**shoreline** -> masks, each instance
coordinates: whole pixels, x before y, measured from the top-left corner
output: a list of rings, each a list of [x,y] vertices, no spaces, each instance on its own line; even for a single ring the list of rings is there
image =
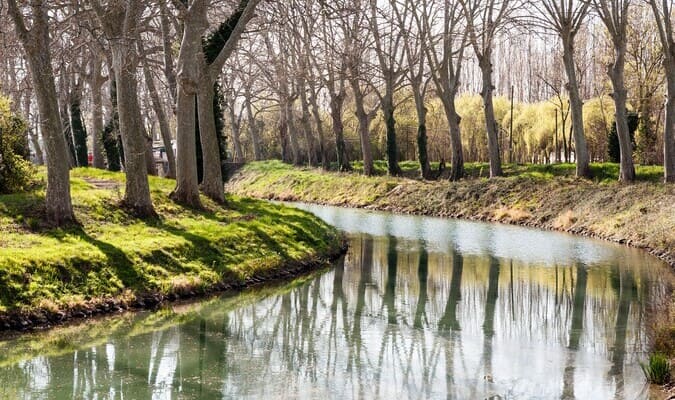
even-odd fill
[[[158,291],[139,293],[124,293],[119,296],[103,298],[96,298],[69,308],[60,309],[56,311],[44,309],[38,309],[27,311],[16,310],[0,314],[0,341],[5,340],[8,336],[30,332],[47,330],[71,323],[83,322],[92,318],[110,316],[121,313],[149,310],[155,310],[165,305],[177,302],[192,302],[212,296],[217,296],[229,293],[236,293],[262,285],[289,280],[327,267],[344,255],[348,249],[346,240],[342,237],[339,244],[324,254],[312,256],[302,260],[286,260],[276,267],[271,268],[262,273],[254,275],[243,281],[221,282],[211,286],[182,291],[177,291],[165,293]]]
[[[356,174],[328,172],[312,169],[281,167],[272,178],[263,177],[260,169],[268,166],[268,162],[246,166],[233,175],[227,190],[233,193],[266,200],[297,202],[389,212],[407,215],[415,215],[505,224],[549,231],[566,233],[582,237],[597,239],[642,250],[655,257],[675,269],[675,185],[640,183],[630,185],[614,184],[606,185],[576,179],[556,178],[550,181],[543,181],[532,178],[499,178],[491,180],[477,179],[457,182],[439,181],[425,181],[384,176],[366,177]],[[671,217],[662,230],[663,238],[655,238],[648,229],[650,225],[625,227],[637,218],[646,217],[651,213],[656,220],[663,214]],[[560,206],[547,204],[549,196],[545,189],[530,193],[529,188],[540,184],[552,187],[552,191],[569,192],[580,201],[569,200]],[[636,193],[636,204],[611,204],[612,200],[622,202],[621,195],[612,198],[613,192],[637,192],[645,188],[663,192],[663,198]],[[326,192],[351,182],[365,190],[367,195],[356,193],[352,196],[347,193],[326,199]],[[604,197],[607,202],[606,207],[616,210],[596,221],[586,222],[582,215],[601,211],[599,205]],[[643,206],[637,203],[640,199],[665,203],[668,208],[657,213],[652,211],[655,205]],[[626,221],[612,221],[613,216],[632,213],[638,216],[629,215]],[[288,184],[300,180],[305,186],[297,191]],[[490,197],[494,202],[488,205],[482,196]],[[476,207],[477,202],[483,203]]]

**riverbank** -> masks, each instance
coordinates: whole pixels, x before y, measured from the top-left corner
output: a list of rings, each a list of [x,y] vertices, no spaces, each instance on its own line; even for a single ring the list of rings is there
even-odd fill
[[[258,198],[364,208],[393,212],[514,224],[599,238],[643,249],[675,267],[675,186],[652,182],[641,182],[629,185],[606,181],[596,182],[561,176],[550,176],[542,174],[519,174],[514,176],[489,180],[480,178],[454,182],[445,180],[432,182],[386,176],[366,177],[358,174],[325,172],[317,169],[295,168],[275,161],[248,164],[233,176],[227,188],[230,193]]]
[[[72,198],[79,225],[60,230],[41,225],[42,188],[30,193],[0,196],[0,313],[0,330],[20,330],[54,325],[71,319],[131,309],[153,308],[165,301],[201,296],[213,292],[241,288],[263,282],[293,276],[325,265],[344,251],[344,242],[337,231],[310,214],[298,210],[261,201],[229,196],[224,207],[203,198],[204,209],[196,211],[176,205],[167,197],[175,184],[172,180],[150,177],[151,190],[158,217],[152,220],[140,220],[119,207],[124,185],[124,175],[91,169],[77,169],[72,172]]]

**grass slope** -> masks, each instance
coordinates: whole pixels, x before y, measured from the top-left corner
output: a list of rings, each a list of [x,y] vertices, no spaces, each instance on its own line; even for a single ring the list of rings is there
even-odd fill
[[[643,181],[628,186],[615,181],[618,167],[610,164],[593,165],[597,181],[577,179],[569,176],[575,172],[571,165],[541,166],[509,166],[506,170],[511,172],[511,176],[490,180],[482,178],[468,179],[458,182],[443,180],[432,182],[385,176],[367,177],[354,173],[335,173],[312,169],[295,168],[275,161],[248,164],[233,177],[227,189],[235,194],[263,198],[362,207],[406,213],[475,219],[524,225],[598,237],[649,249],[654,254],[675,265],[675,186],[653,182],[661,172],[657,167],[638,168],[638,173]],[[473,164],[466,169],[477,170]]]
[[[219,285],[239,286],[248,281],[279,275],[285,267],[316,262],[338,252],[342,241],[336,231],[308,213],[259,201],[230,196],[224,208],[204,198],[205,210],[197,211],[184,208],[170,201],[168,196],[175,183],[165,179],[150,177],[151,191],[159,218],[154,220],[139,220],[118,207],[124,185],[124,175],[91,169],[77,169],[72,172],[72,196],[79,227],[52,229],[40,226],[40,208],[44,193],[40,190],[31,193],[0,196],[0,313],[31,312],[38,310],[57,312],[112,298],[124,302],[133,301],[140,294],[155,293],[165,295],[207,291]]]

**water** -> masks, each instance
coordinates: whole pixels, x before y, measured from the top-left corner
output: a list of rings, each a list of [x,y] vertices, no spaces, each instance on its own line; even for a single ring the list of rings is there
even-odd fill
[[[190,304],[173,305],[154,313],[127,314],[0,342],[0,399],[222,399],[258,398],[271,399],[393,399],[647,399],[649,395],[638,362],[645,359],[647,310],[667,292],[672,277],[664,264],[642,252],[592,240],[522,228],[305,205],[297,205],[315,213],[348,233],[351,245],[348,255],[332,268],[289,283]]]

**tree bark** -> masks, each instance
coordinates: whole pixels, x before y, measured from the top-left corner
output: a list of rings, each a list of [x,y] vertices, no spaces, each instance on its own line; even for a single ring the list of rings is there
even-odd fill
[[[351,167],[348,160],[346,152],[346,147],[344,139],[344,126],[342,120],[342,109],[345,95],[342,93],[331,93],[330,104],[332,124],[332,127],[336,142],[337,164],[338,171],[343,172],[350,171]]]
[[[41,130],[45,144],[47,167],[47,183],[45,203],[46,220],[54,225],[59,226],[71,223],[75,220],[71,201],[69,171],[67,149],[60,116],[51,58],[48,21],[46,5],[42,0],[34,0],[31,4],[33,25],[30,31],[25,27],[25,22],[15,0],[8,0],[9,13],[13,20],[22,45],[26,52],[29,70],[36,95],[40,117]]]
[[[313,167],[317,165],[317,160],[315,148],[315,141],[312,132],[311,116],[306,92],[307,88],[303,79],[299,85],[300,96],[299,96],[301,104],[302,112],[300,120],[304,135],[307,147],[307,158],[309,165]]]
[[[355,112],[358,122],[358,129],[361,145],[364,169],[364,173],[366,176],[370,176],[374,174],[374,167],[370,139],[370,134],[369,130],[370,120],[369,116],[365,109],[364,102],[364,97],[358,79],[358,74],[356,71],[352,71],[352,77],[349,81],[352,88],[355,104]]]
[[[392,176],[399,176],[402,172],[398,163],[398,150],[396,140],[396,122],[394,116],[393,87],[391,93],[388,88],[381,105],[386,128],[386,140],[388,169],[388,173]]]
[[[446,99],[443,103],[447,121],[449,126],[452,159],[451,160],[451,172],[450,179],[453,181],[457,181],[463,178],[464,174],[463,155],[460,124],[461,119],[456,110],[454,102],[454,96]]]
[[[253,112],[252,101],[252,97],[247,89],[246,98],[246,107],[248,122],[248,131],[252,144],[254,156],[254,161],[260,161],[263,159],[260,139],[260,134],[258,122],[255,117],[255,115]]]
[[[199,58],[202,53],[201,47],[202,35],[208,26],[206,18],[206,6],[203,0],[195,0],[191,5],[185,16],[183,34],[177,66],[177,122],[176,187],[170,196],[173,200],[184,205],[195,208],[201,208],[198,182],[195,135],[196,131],[196,98],[199,80]]]
[[[319,142],[319,152],[321,159],[321,165],[324,170],[328,170],[330,166],[326,149],[325,134],[323,123],[319,109],[318,102],[316,97],[316,93],[314,90],[314,86],[310,90],[309,102],[310,101],[315,124],[317,130]]]
[[[664,133],[664,180],[668,183],[675,183],[675,56],[670,56],[673,58],[668,61],[667,78],[667,93],[665,130]]]
[[[613,98],[615,103],[615,120],[620,150],[620,168],[619,181],[624,182],[633,182],[635,179],[635,170],[633,160],[633,148],[628,125],[626,106],[627,98],[627,92],[624,79],[626,47],[625,42],[624,44],[615,45],[615,62],[610,68],[609,73],[614,90]]]
[[[221,203],[225,202],[221,160],[219,146],[217,137],[218,133],[216,128],[213,101],[215,95],[212,81],[204,76],[199,83],[199,88],[197,96],[198,100],[198,108],[199,128],[203,159],[203,177],[201,185],[202,192],[215,201]]]
[[[176,158],[173,149],[170,126],[168,118],[163,106],[152,75],[146,62],[144,60],[143,65],[143,70],[144,78],[150,97],[155,115],[158,121],[160,133],[163,142],[168,163],[168,170],[166,174],[167,178],[176,179]]]
[[[501,163],[498,134],[498,128],[494,112],[493,95],[494,89],[492,81],[492,69],[491,52],[486,52],[479,58],[479,62],[481,70],[483,83],[482,96],[484,107],[488,147],[490,170],[490,176],[491,178],[503,175]]]
[[[576,65],[574,59],[574,50],[572,40],[563,36],[563,60],[568,79],[567,87],[570,98],[573,130],[575,146],[576,172],[577,177],[591,177],[589,154],[583,126],[583,103],[581,99],[576,72]]]
[[[92,58],[92,67],[90,85],[92,105],[92,142],[93,146],[92,151],[93,158],[92,163],[93,167],[99,169],[105,169],[105,158],[103,153],[102,134],[104,127],[103,118],[102,87],[105,82],[101,75],[101,60],[96,56]]]
[[[151,199],[147,174],[146,151],[146,138],[142,124],[138,95],[136,75],[136,68],[137,63],[134,44],[128,42],[132,39],[122,37],[112,40],[111,44],[113,57],[113,68],[116,78],[120,127],[125,157],[126,186],[124,201],[125,205],[133,210],[135,214],[141,217],[150,217],[155,215]]]

